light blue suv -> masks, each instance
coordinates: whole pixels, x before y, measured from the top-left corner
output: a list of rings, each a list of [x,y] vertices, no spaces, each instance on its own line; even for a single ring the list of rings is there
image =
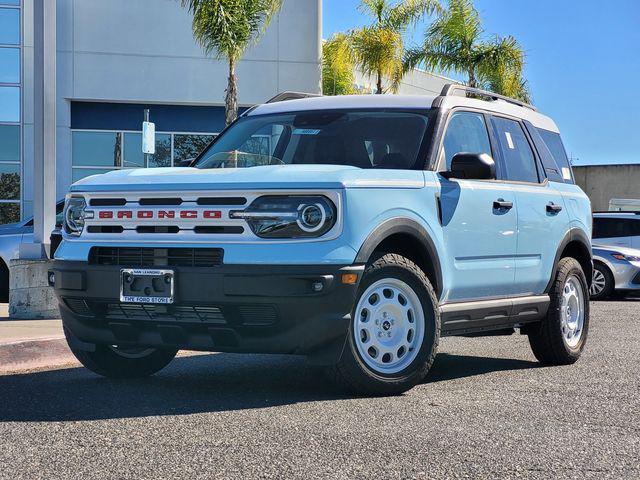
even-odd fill
[[[153,374],[169,363],[179,349],[302,354],[316,364],[326,366],[333,378],[353,390],[370,394],[397,394],[423,381],[436,355],[441,335],[474,336],[519,333],[528,335],[534,354],[542,362],[555,365],[575,363],[585,346],[589,323],[589,289],[592,276],[590,202],[576,185],[555,123],[527,104],[486,92],[450,84],[438,97],[368,96],[302,98],[294,93],[251,109],[226,130],[189,167],[119,171],[87,178],[73,185],[66,201],[64,234],[49,281],[55,286],[69,344],[76,357],[93,372],[112,377],[133,377]]]

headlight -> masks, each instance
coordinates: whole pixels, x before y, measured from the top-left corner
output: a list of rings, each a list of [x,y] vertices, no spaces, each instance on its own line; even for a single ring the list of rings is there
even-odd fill
[[[320,237],[329,231],[336,224],[336,207],[329,199],[323,196],[265,196],[257,198],[246,210],[230,212],[230,217],[244,219],[257,236],[265,238],[293,238]]]
[[[618,253],[613,253],[612,256],[618,260],[623,260],[631,262],[640,262],[640,257],[636,256],[626,255]]]
[[[87,205],[85,199],[82,197],[67,197],[64,212],[64,229],[68,234],[79,236],[83,231],[86,218],[92,218],[93,212],[89,212],[85,210]]]

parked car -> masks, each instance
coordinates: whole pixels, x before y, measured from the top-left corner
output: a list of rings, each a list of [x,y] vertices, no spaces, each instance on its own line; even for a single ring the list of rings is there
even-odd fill
[[[640,250],[621,247],[608,246],[593,246],[594,273],[590,292],[592,300],[599,300],[606,299],[615,294],[624,295],[640,293]]]
[[[30,217],[20,222],[9,224],[0,225],[0,303],[4,303],[8,302],[9,296],[9,270],[8,268],[10,260],[18,258],[20,243],[32,241],[33,235],[33,217]],[[62,214],[65,201],[61,200],[56,205],[56,226],[60,228],[62,225]]]
[[[268,103],[248,110],[198,157],[193,167],[119,171],[88,177],[72,185],[66,201],[63,236],[50,277],[58,298],[67,341],[73,353],[89,369],[107,377],[138,377],[153,374],[168,364],[180,349],[299,354],[328,369],[332,378],[353,391],[371,394],[397,394],[421,382],[433,363],[441,335],[527,334],[535,356],[544,364],[563,365],[576,362],[584,348],[589,326],[589,288],[592,278],[590,201],[574,181],[555,123],[529,105],[497,94],[449,84],[438,97],[382,95],[306,98]]]
[[[622,247],[640,249],[640,212],[596,212],[593,216],[593,244],[597,245]]]

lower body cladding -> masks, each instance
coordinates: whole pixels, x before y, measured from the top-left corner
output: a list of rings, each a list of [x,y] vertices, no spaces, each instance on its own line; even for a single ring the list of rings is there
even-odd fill
[[[335,363],[342,352],[363,266],[292,266],[224,265],[213,267],[156,267],[166,274],[168,270],[173,278],[171,303],[145,303],[144,299],[128,298],[132,303],[123,303],[123,284],[131,280],[126,277],[127,267],[116,265],[93,265],[85,262],[55,261],[52,279],[59,302],[63,322],[71,341],[77,349],[90,349],[95,344],[227,352],[301,354],[310,356],[311,360],[323,364]]]

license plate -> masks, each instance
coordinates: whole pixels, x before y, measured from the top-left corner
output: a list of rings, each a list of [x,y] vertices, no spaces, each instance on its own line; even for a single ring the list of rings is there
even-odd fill
[[[124,303],[155,304],[171,304],[174,300],[174,273],[172,270],[158,269],[121,269],[120,282],[120,301]]]

